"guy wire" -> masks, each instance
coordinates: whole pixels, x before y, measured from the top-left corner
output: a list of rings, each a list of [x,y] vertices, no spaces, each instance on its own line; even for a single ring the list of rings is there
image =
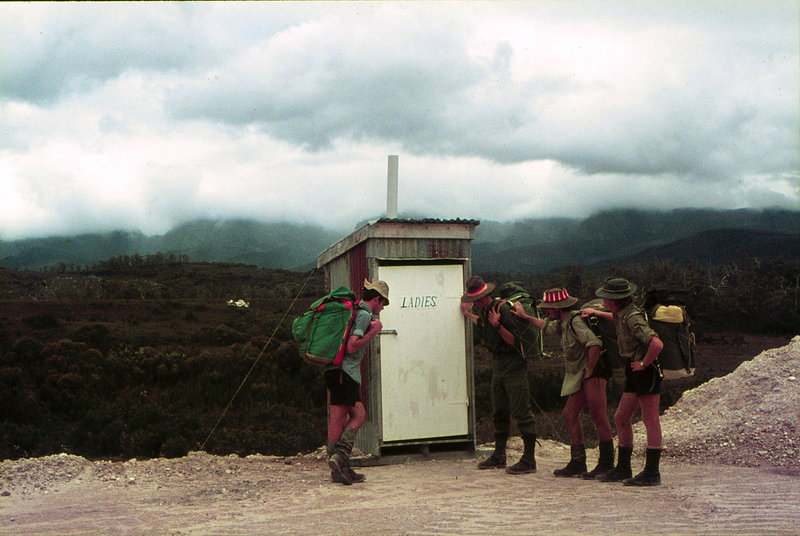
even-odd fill
[[[548,423],[560,442],[565,443],[562,436],[558,429],[550,418],[547,414],[538,403],[532,395],[531,400],[538,409],[543,417],[548,421]]]
[[[239,393],[262,356],[273,339],[276,333],[291,310],[313,274],[317,269],[316,267],[311,270],[287,309],[275,327],[267,342],[266,342],[244,378],[206,438],[199,450],[204,450],[208,441],[224,417],[231,406],[234,400]]]

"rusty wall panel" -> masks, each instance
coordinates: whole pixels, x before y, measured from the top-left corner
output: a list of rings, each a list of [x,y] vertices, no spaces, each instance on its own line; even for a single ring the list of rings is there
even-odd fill
[[[391,259],[439,259],[444,258],[465,259],[469,257],[471,249],[469,241],[461,240],[437,239],[381,239],[368,242],[368,257]]]
[[[351,249],[347,254],[349,261],[350,274],[349,279],[349,286],[360,300],[361,296],[361,292],[364,280],[369,278],[367,256],[367,242],[362,242]],[[360,396],[366,408],[369,404],[369,396],[366,386],[370,385],[371,372],[370,368],[372,344],[368,344],[365,351],[361,364],[362,383],[360,387]]]
[[[363,281],[369,277],[367,258],[367,242],[362,242],[351,249],[348,253],[350,269],[349,280],[349,286],[356,294],[359,299],[363,285]]]

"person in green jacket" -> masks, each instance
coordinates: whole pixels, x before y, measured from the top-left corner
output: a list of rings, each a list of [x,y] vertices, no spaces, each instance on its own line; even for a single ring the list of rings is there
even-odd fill
[[[534,329],[529,324],[520,321],[511,311],[511,304],[495,300],[492,293],[495,288],[494,283],[487,283],[479,276],[471,276],[466,283],[466,293],[462,296],[461,313],[473,323],[482,345],[492,354],[492,376],[491,385],[495,450],[489,457],[478,464],[479,469],[505,468],[508,474],[523,474],[536,472],[535,448],[536,438],[536,426],[531,404],[527,362],[520,353],[518,346],[518,337],[522,329]],[[512,415],[516,422],[524,443],[524,451],[520,461],[506,469],[506,450]]]

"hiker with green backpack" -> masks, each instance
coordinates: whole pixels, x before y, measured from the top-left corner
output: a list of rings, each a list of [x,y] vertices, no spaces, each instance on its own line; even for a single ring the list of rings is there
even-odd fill
[[[539,306],[548,315],[544,320],[528,314],[520,304],[513,304],[512,313],[541,329],[543,335],[559,335],[565,362],[565,373],[562,385],[561,396],[569,396],[562,413],[570,436],[571,457],[567,465],[554,471],[556,477],[580,477],[591,479],[612,469],[614,460],[614,452],[611,426],[607,414],[606,386],[611,375],[611,367],[606,358],[601,358],[602,342],[582,318],[580,309],[576,308],[577,298],[570,295],[565,287],[547,289]],[[591,471],[587,471],[586,453],[579,413],[587,406],[598,435],[600,453],[596,467]]]
[[[466,291],[461,300],[461,313],[473,323],[482,345],[486,347],[492,355],[492,373],[491,390],[495,446],[494,453],[477,465],[479,469],[505,468],[508,474],[523,474],[536,472],[535,448],[536,438],[536,426],[532,409],[528,373],[528,358],[541,356],[540,333],[534,326],[522,321],[510,312],[513,299],[523,300],[527,295],[521,285],[512,282],[499,286],[498,291],[503,290],[503,296],[495,296],[495,284],[485,282],[480,276],[471,276],[466,283]],[[516,422],[524,443],[524,452],[518,463],[506,468],[506,450],[512,415]],[[535,304],[527,306],[531,312],[535,311]]]
[[[344,356],[340,364],[332,363],[324,366],[324,376],[329,395],[329,410],[327,432],[327,452],[332,481],[346,485],[364,481],[364,475],[353,471],[350,465],[350,456],[357,433],[366,420],[366,410],[361,400],[359,392],[361,381],[360,365],[368,342],[380,333],[382,326],[380,319],[375,318],[389,302],[389,287],[385,282],[378,280],[371,282],[365,280],[360,299],[355,305],[356,312],[346,339]]]

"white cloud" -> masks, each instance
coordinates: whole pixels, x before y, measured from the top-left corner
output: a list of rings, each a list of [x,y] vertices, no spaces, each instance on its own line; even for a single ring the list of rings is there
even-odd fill
[[[0,228],[5,238],[123,228],[158,234],[181,222],[199,217],[247,217],[346,226],[382,214],[385,203],[386,154],[400,154],[400,210],[422,217],[504,219],[544,216],[580,216],[604,206],[798,207],[800,176],[800,22],[800,7],[794,2],[538,2],[396,2],[2,3],[0,11],[0,185]]]

